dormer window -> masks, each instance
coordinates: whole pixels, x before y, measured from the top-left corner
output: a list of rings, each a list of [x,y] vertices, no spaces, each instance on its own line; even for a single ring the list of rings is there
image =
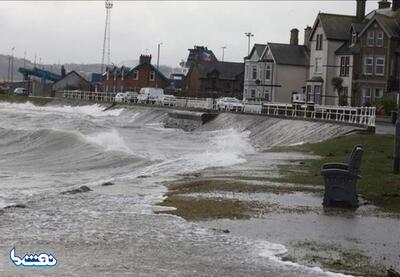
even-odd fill
[[[134,70],[133,73],[133,79],[135,80],[139,80],[139,74],[138,70]]]
[[[352,33],[352,45],[355,45],[357,41],[357,34],[354,30]]]
[[[322,44],[323,38],[323,34],[317,34],[316,39],[316,50],[322,50]]]
[[[154,81],[155,79],[155,71],[151,71],[150,74],[150,81]]]

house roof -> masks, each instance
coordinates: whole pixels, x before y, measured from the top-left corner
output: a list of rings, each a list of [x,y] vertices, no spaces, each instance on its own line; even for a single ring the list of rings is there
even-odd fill
[[[245,59],[250,59],[250,58],[253,54],[255,51],[259,57],[261,57],[267,45],[265,44],[254,44],[254,45],[248,56],[245,57]]]
[[[359,36],[362,36],[371,25],[375,22],[377,22],[381,27],[388,37],[392,38],[400,38],[400,26],[396,18],[392,16],[388,16],[380,14],[377,13],[368,23],[360,33]]]
[[[357,33],[360,33],[364,28],[367,24],[366,22],[360,23],[362,22],[354,22],[351,24],[351,28],[355,30],[354,31]]]
[[[351,41],[346,41],[348,42],[343,43],[341,47],[338,48],[335,52],[336,55],[351,55],[356,54],[360,52],[360,45],[361,44],[357,43],[354,45],[351,44]]]
[[[339,40],[344,41],[349,39],[349,32],[351,24],[358,21],[356,16],[342,15],[337,14],[319,13],[316,20],[311,34],[310,39],[315,31],[318,22],[321,22],[322,27],[324,31],[325,35],[328,40]]]
[[[268,46],[271,52],[276,64],[294,65],[305,66],[309,66],[309,53],[306,46],[300,45],[296,45],[276,43],[268,43]]]
[[[219,79],[230,80],[235,80],[237,76],[244,73],[244,64],[242,63],[230,62],[224,62],[216,61],[218,62],[206,63],[200,63],[196,65],[201,78],[207,78],[209,74],[213,72],[213,71],[217,71],[219,74]]]
[[[89,81],[87,80],[75,71],[73,70],[68,73],[61,79],[55,82],[54,84],[56,84],[61,81],[70,76],[71,75],[75,75],[82,80],[87,83],[89,83]]]

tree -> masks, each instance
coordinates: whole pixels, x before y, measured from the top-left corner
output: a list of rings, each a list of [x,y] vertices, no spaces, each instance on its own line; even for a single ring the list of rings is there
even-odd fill
[[[343,106],[347,105],[347,95],[344,95],[343,92],[343,79],[340,77],[333,77],[331,81],[332,87],[333,85],[334,90],[336,90],[339,100],[339,105]]]

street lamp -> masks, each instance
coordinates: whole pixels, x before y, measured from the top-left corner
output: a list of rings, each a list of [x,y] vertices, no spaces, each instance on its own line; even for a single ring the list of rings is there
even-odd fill
[[[253,36],[255,35],[250,32],[246,32],[245,35],[246,36],[248,37],[248,56],[250,53],[250,43],[251,37],[255,37]]]
[[[224,60],[224,54],[225,50],[227,47],[228,46],[224,46],[220,47],[222,48],[222,63]]]
[[[14,53],[15,47],[12,47],[12,51],[11,66],[11,83],[13,83],[14,63]]]
[[[159,66],[160,50],[160,46],[164,43],[160,42],[162,43],[158,43],[158,47],[157,60],[157,70],[155,76],[155,82],[156,88],[158,87],[157,78],[158,76]]]

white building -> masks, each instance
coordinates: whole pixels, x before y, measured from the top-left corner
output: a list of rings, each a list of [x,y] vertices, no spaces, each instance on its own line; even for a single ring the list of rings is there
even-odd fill
[[[309,55],[307,45],[298,45],[298,30],[294,28],[291,32],[290,44],[273,43],[261,44],[255,44],[248,57],[245,58],[245,67],[244,86],[243,99],[257,102],[261,101],[270,102],[281,102],[290,103],[291,99],[292,93],[302,93],[304,84],[307,79],[309,60]]]

